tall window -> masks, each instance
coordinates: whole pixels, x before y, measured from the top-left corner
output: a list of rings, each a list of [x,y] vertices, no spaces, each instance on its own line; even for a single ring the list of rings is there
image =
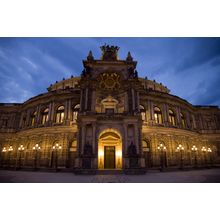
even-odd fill
[[[35,126],[34,125],[36,122],[36,118],[37,114],[36,110],[31,116],[31,126]]]
[[[169,110],[169,121],[171,124],[171,125],[175,126],[176,124],[175,115],[173,111],[171,110]]]
[[[181,113],[180,112],[181,124],[184,129],[186,127],[185,118],[183,114]]]
[[[140,109],[142,120],[145,121],[146,117],[146,112],[144,106],[140,105],[139,107]]]
[[[8,119],[2,119],[2,127],[7,127],[8,123]]]
[[[78,116],[78,113],[80,109],[80,104],[77,104],[74,108],[73,106],[72,112],[73,110],[73,117],[72,115],[73,121],[76,121]]]
[[[48,121],[49,117],[49,110],[47,107],[42,113],[42,121],[41,122],[43,125]]]
[[[162,117],[162,113],[160,109],[161,108],[155,107],[154,108],[154,114],[155,122],[158,124],[162,124],[163,122]]]
[[[64,106],[61,106],[57,108],[56,115],[56,123],[62,123],[64,120]]]
[[[22,127],[24,127],[26,123],[26,116],[24,116],[22,122]]]

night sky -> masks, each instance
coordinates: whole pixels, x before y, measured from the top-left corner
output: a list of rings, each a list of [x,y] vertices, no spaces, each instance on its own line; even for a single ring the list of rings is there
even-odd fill
[[[220,105],[220,38],[0,38],[0,84],[1,88],[0,97],[0,102],[6,103],[17,102],[23,102],[28,99],[41,93],[45,93],[48,86],[60,80],[64,77],[79,76],[83,68],[81,60],[85,59],[90,49],[96,59],[100,59],[101,55],[100,47],[105,43],[111,45],[116,45],[120,47],[119,54],[119,59],[125,59],[128,51],[130,51],[134,59],[138,61],[137,68],[139,76],[143,77],[147,76],[149,79],[154,80],[166,86],[171,90],[171,94],[176,95],[196,105]]]

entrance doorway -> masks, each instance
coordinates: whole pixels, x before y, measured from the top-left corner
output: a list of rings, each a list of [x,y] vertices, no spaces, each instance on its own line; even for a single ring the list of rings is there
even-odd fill
[[[111,129],[106,129],[100,133],[98,141],[98,168],[101,169],[122,169],[122,139],[120,134],[117,130]]]
[[[104,168],[107,169],[114,169],[115,167],[115,146],[104,146]]]

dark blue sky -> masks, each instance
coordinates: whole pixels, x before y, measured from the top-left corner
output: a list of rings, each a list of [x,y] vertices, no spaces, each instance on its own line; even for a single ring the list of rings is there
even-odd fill
[[[179,96],[196,105],[220,105],[220,38],[0,38],[0,84],[1,88],[0,97],[0,102],[22,102],[36,95],[46,92],[46,89],[50,84],[60,80],[64,77],[67,78],[72,75],[76,76],[80,74],[83,68],[82,64],[82,60],[86,58],[89,50],[92,50],[94,57],[98,60],[101,55],[100,46],[106,43],[112,45],[116,45],[120,47],[119,54],[119,59],[124,59],[129,51],[138,62],[137,69],[140,76],[161,82],[171,90],[171,94]]]

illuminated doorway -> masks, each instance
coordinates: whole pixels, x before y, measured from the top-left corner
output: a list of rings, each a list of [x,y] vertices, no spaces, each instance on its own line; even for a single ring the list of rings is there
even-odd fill
[[[104,168],[107,169],[115,169],[115,146],[104,146]]]
[[[120,133],[113,129],[106,129],[99,135],[98,148],[98,168],[101,169],[121,169],[122,167],[122,139]]]

